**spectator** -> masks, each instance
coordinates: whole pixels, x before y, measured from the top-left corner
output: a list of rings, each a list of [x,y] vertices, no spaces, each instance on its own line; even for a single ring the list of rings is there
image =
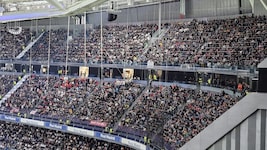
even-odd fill
[[[10,123],[1,121],[0,124],[0,149],[53,149],[57,150],[62,149],[70,149],[75,150],[79,149],[88,150],[132,150],[130,148],[116,144],[98,140],[87,137],[80,136],[47,129],[40,128],[19,124]]]
[[[25,29],[23,28],[21,33],[17,35],[12,34],[7,31],[4,31],[7,29],[1,29],[0,46],[1,47],[0,54],[0,59],[6,59],[8,60],[13,59],[21,53],[26,47],[29,43],[31,39],[32,36],[35,36],[35,32],[31,32],[29,29]]]

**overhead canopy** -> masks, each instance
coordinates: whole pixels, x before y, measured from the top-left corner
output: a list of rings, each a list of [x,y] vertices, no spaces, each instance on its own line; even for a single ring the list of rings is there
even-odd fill
[[[131,7],[136,6],[148,4],[161,2],[174,1],[174,0],[121,0],[2,0],[0,4],[4,9],[2,16],[0,18],[0,22],[2,23],[16,21],[27,20],[52,17],[72,15],[81,14],[85,12],[101,10],[106,10],[110,9],[111,1],[113,1],[116,9],[125,8],[131,5]]]
[[[36,1],[29,3],[22,0],[21,1],[14,3],[8,1],[5,6],[7,11],[8,12],[4,12],[4,15],[0,17],[0,22],[10,22],[14,21],[27,20],[41,18],[55,17],[58,16],[70,15],[78,10],[81,14],[80,10],[85,11],[84,7],[88,10],[94,6],[99,5],[109,0],[82,0],[72,4],[67,4],[61,3],[57,0],[55,0],[37,1],[38,3],[42,4],[42,6],[36,5],[29,5],[33,3],[36,4]],[[20,6],[22,10],[26,8],[26,11],[20,12],[22,11],[16,11],[20,9],[19,8]],[[28,12],[27,10],[28,8],[29,10]]]

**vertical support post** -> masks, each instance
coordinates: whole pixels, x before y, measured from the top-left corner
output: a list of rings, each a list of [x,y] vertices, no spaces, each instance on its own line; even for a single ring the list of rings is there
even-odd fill
[[[68,64],[68,57],[69,43],[69,37],[70,23],[70,16],[68,16],[68,21],[67,34],[67,41],[66,54],[65,70],[65,76],[67,76]]]

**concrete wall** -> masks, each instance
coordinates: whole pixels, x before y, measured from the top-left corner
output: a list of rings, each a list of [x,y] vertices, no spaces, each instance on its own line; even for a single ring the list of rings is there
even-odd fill
[[[254,8],[253,13],[256,15],[267,15],[267,4],[266,0],[265,1],[263,0],[254,0]]]
[[[35,32],[40,33],[44,30],[49,30],[50,19],[42,19],[38,20],[26,21],[20,22],[20,26],[27,28],[29,28],[33,31],[37,31]],[[64,28],[67,29],[68,27],[68,17],[59,17],[57,18],[51,18],[51,29],[56,30],[60,28]],[[73,31],[72,37],[77,35],[81,33],[79,32],[83,32],[84,26],[85,25],[79,24],[81,25],[76,25],[73,17],[70,17],[70,27],[69,27],[71,31]],[[87,29],[91,29],[92,27],[92,25],[88,24],[86,26]]]
[[[175,20],[185,18],[189,18],[212,17],[219,16],[236,15],[242,13],[251,13],[254,5],[258,5],[258,1],[260,4],[260,0],[180,0],[182,1],[163,3],[161,5],[161,20]],[[150,21],[157,22],[159,19],[159,4],[158,3],[154,4],[122,9],[120,12],[116,13],[118,16],[116,20],[111,22],[107,21],[108,16],[108,12],[103,12],[103,24],[131,23],[142,22],[152,22]],[[92,13],[87,13],[87,24],[99,25],[101,20],[101,12],[96,12]],[[30,21],[24,21],[20,22],[21,26],[30,26],[33,21],[33,25],[44,26],[49,24],[49,19],[39,19],[36,24],[36,20]],[[55,18],[52,18],[52,25],[67,25],[68,20],[67,17],[59,17]],[[75,21],[74,17],[71,17],[70,24],[75,24]],[[260,11],[260,9],[256,11]]]
[[[239,14],[239,10],[240,6],[239,0],[187,0],[186,3],[186,17],[191,18],[205,17],[218,16],[234,15]]]
[[[180,150],[202,150],[206,149],[215,150],[263,150],[267,149],[266,144],[266,115],[267,103],[266,99],[267,93],[262,93],[252,92],[243,98],[237,103],[208,126],[192,139],[185,144]],[[232,141],[230,143],[229,137]],[[231,145],[229,148],[229,143]]]
[[[241,2],[240,6],[241,8],[239,9],[243,12],[241,13],[252,13],[252,6],[250,2],[250,0],[240,0],[240,4]]]
[[[117,13],[117,18],[115,21],[109,22],[107,20],[108,14],[107,12],[103,12],[103,24],[114,23],[125,23],[130,22],[128,23],[143,22],[158,21],[159,19],[159,4],[155,4],[153,5],[149,5],[132,8],[122,9],[121,12]],[[169,3],[162,3],[161,6],[161,20],[168,20],[179,19],[180,17],[180,2],[173,2]],[[88,19],[88,23],[91,24],[99,25],[101,20],[101,14],[99,11],[98,13],[94,13],[88,14],[87,19]]]
[[[128,8],[126,9],[122,9],[121,12],[117,13],[118,16],[116,20],[112,22],[108,22],[107,20],[108,16],[108,12],[103,12],[103,24],[116,23],[125,23],[148,22],[152,21],[157,22],[159,19],[159,4],[154,4],[150,5],[146,5],[137,7]],[[161,20],[168,20],[179,19],[180,17],[180,2],[170,2],[166,3],[162,3],[161,6]],[[99,12],[95,12],[93,13],[88,13],[87,16],[87,24],[90,24],[99,25],[101,20],[101,13]],[[40,26],[45,26],[49,25],[49,19],[38,19],[36,24],[36,20],[30,21],[21,21],[20,24],[22,26],[31,26],[31,24]],[[54,25],[63,25],[63,26],[68,24],[68,21],[67,17],[55,17],[57,18],[52,18],[52,20],[51,24]],[[71,17],[70,22],[70,24],[75,24],[75,20],[74,17]]]
[[[20,22],[20,25],[23,26],[44,26],[49,25],[49,20],[51,19],[37,19],[39,20],[24,21]],[[51,21],[51,25],[67,25],[68,23],[68,17],[54,17],[56,18],[52,18]],[[75,24],[75,21],[72,17],[70,20],[70,24]]]
[[[258,5],[257,1],[259,4],[261,0],[180,0],[182,1],[163,3],[161,5],[161,21],[168,20],[175,20],[183,18],[189,18],[212,17],[219,16],[236,15],[242,13],[251,13],[254,5]],[[131,23],[142,22],[152,22],[150,21],[157,22],[159,19],[159,3],[155,4],[147,5],[135,7],[122,9],[121,12],[116,13],[118,16],[116,20],[112,22],[107,21],[108,16],[108,12],[103,12],[103,24]],[[101,18],[100,12],[96,12],[92,13],[87,13],[87,24],[91,24],[98,25],[100,24]],[[36,24],[36,20],[30,21],[20,21],[21,26],[30,26],[33,21],[33,25],[44,26],[49,24],[49,19],[39,19]],[[67,17],[57,17],[52,19],[52,25],[67,25],[68,20]],[[71,16],[70,24],[75,24],[75,18]],[[260,9],[256,11],[262,11]]]
[[[252,9],[252,13],[256,15],[266,15],[267,13],[267,0],[248,0],[250,3]]]
[[[244,121],[234,129],[210,147],[208,150],[263,150],[267,149],[266,142],[266,114],[266,110],[259,110],[253,114]]]

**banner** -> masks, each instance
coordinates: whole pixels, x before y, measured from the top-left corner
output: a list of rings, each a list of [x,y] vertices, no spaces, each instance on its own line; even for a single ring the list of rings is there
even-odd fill
[[[21,118],[20,121],[22,123],[29,125],[39,126],[44,127],[44,122],[42,121],[34,120],[25,118]]]
[[[94,135],[94,131],[83,129],[72,127],[68,126],[67,129],[67,131],[78,134],[85,136],[88,136],[93,137]]]
[[[0,115],[0,119],[6,121],[16,122],[20,122],[20,118],[11,116],[4,115]]]
[[[140,143],[135,141],[130,140],[125,138],[121,138],[121,143],[134,148],[140,150],[146,150],[147,149],[146,145]]]
[[[96,137],[107,140],[112,141],[119,143],[121,142],[121,138],[119,136],[115,136],[110,134],[103,133],[95,131],[95,137]]]
[[[120,137],[120,136],[95,131],[83,129],[75,127],[71,127],[66,125],[59,124],[57,123],[47,122],[36,120],[31,119],[23,118],[0,114],[0,120],[6,121],[9,122],[13,122],[22,123],[27,125],[36,126],[44,128],[44,127],[52,129],[61,131],[66,132],[72,133],[84,136],[95,137],[109,142],[110,141],[115,143],[120,144],[126,145],[135,149],[146,150],[150,150],[148,149],[150,148],[145,145],[136,141]],[[92,124],[100,126],[104,126],[108,125],[104,122],[101,122],[93,120],[89,123]]]
[[[56,123],[52,123],[46,122],[44,123],[45,127],[53,128],[54,129],[66,131],[67,130],[67,126],[65,125],[58,124]]]
[[[106,122],[102,122],[95,120],[91,120],[89,124],[92,125],[96,126],[105,127],[107,126],[107,123]]]

